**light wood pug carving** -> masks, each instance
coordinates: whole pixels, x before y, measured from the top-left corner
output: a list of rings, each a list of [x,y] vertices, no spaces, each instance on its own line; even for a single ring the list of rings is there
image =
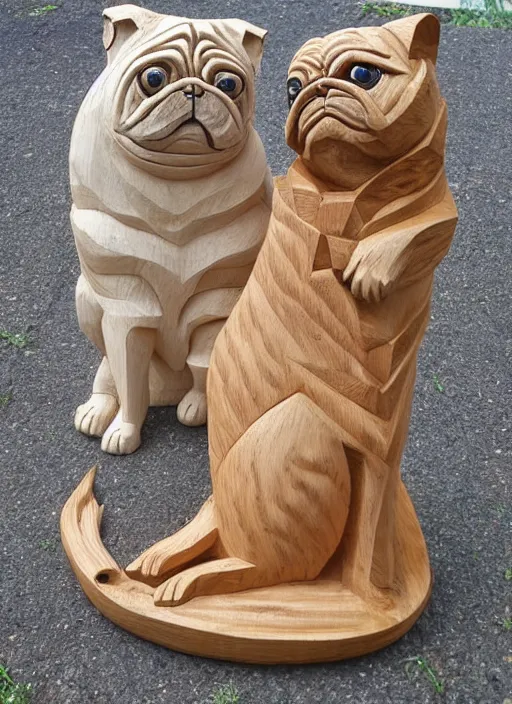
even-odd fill
[[[434,73],[440,26],[435,16],[423,14],[371,28],[350,29],[312,40],[300,49],[290,67],[288,90],[291,108],[286,127],[287,142],[299,154],[285,177],[277,179],[268,233],[245,290],[215,344],[208,380],[210,462],[213,494],[188,526],[149,548],[123,572],[102,547],[97,527],[101,515],[92,494],[92,473],[84,481],[65,507],[62,522],[64,545],[89,597],[112,619],[142,636],[186,651],[265,663],[344,658],[381,647],[402,635],[420,615],[430,595],[431,579],[427,550],[414,509],[400,477],[400,463],[406,439],[415,377],[417,352],[428,322],[434,270],[450,247],[458,215],[443,171],[447,111]]]
[[[71,142],[70,162],[73,205],[71,219],[82,271],[77,288],[77,308],[80,326],[103,354],[90,399],[76,410],[75,427],[85,434],[102,437],[102,450],[117,454],[131,453],[140,445],[140,432],[149,405],[178,405],[178,420],[189,426],[206,422],[206,375],[213,343],[247,281],[268,224],[272,185],[263,146],[252,124],[254,109],[254,75],[260,61],[265,31],[240,20],[193,20],[157,14],[130,4],[106,9],[104,39],[109,63],[87,94],[76,119]]]

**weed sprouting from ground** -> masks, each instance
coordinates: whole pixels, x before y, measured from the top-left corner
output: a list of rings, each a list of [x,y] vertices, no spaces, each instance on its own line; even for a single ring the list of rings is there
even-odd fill
[[[407,16],[413,14],[410,8],[395,4],[381,4],[377,2],[365,2],[362,6],[361,11],[363,16],[370,14],[374,14],[380,17],[391,17],[389,18]]]
[[[36,17],[43,15],[58,9],[57,5],[50,4],[40,7],[34,8],[29,12],[29,16]]]
[[[505,631],[509,631],[512,630],[512,618],[506,617],[504,618],[503,619],[502,624]]]
[[[32,688],[30,684],[19,684],[14,682],[8,673],[7,668],[0,663],[0,704],[29,704],[31,698]]]
[[[506,511],[506,506],[503,504],[498,504],[496,508],[496,510],[498,518],[502,518],[505,515]]]
[[[39,543],[39,547],[44,550],[48,552],[55,552],[57,548],[57,544],[55,540],[53,539],[42,539]]]
[[[212,693],[211,700],[212,704],[236,704],[240,702],[240,698],[238,693],[236,689],[232,683],[219,688]]]
[[[5,408],[8,404],[12,399],[12,395],[10,392],[6,394],[0,394],[0,408]]]
[[[444,385],[441,382],[437,374],[433,374],[433,380],[434,388],[440,393],[444,393],[445,389]]]
[[[512,568],[507,568],[504,574],[505,580],[510,581],[512,581]]]
[[[410,678],[413,666],[423,674],[433,687],[436,693],[442,694],[444,691],[444,684],[433,667],[429,664],[427,660],[421,656],[415,656],[407,660],[406,668],[406,672]]]
[[[28,345],[30,341],[30,337],[29,333],[13,333],[9,331],[5,330],[0,330],[0,340],[4,340],[8,344],[20,349],[24,348]]]

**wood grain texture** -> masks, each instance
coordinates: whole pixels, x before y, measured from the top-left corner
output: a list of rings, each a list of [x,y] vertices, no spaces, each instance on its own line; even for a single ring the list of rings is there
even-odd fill
[[[422,612],[431,590],[431,576],[426,545],[399,472],[407,434],[419,347],[428,321],[434,270],[450,246],[458,216],[443,172],[447,109],[439,92],[434,69],[439,26],[435,16],[418,15],[377,28],[351,29],[308,42],[292,61],[288,86],[291,106],[285,134],[298,155],[285,177],[277,178],[268,232],[249,281],[214,347],[208,378],[210,468],[214,493],[194,520],[177,534],[149,548],[121,573],[126,588],[136,593],[135,581],[142,584],[136,617],[105,601],[107,594],[118,604],[119,593],[100,588],[96,574],[81,575],[74,547],[83,539],[71,498],[62,522],[67,552],[91,599],[112,619],[142,636],[188,652],[260,662],[298,662],[354,656],[383,646],[402,635]],[[173,630],[181,615],[193,612],[205,641]],[[166,627],[157,637],[146,623],[156,606]],[[217,645],[209,641],[210,628],[229,639]],[[90,484],[76,491],[93,502]],[[92,541],[99,561],[98,537]]]
[[[178,420],[190,426],[206,422],[206,376],[214,340],[245,286],[267,227],[272,186],[263,147],[252,125],[254,110],[254,75],[260,61],[265,31],[240,20],[194,20],[158,14],[130,5],[105,9],[105,43],[109,64],[90,89],[76,118],[71,144],[70,165],[73,204],[71,219],[82,272],[77,288],[77,311],[81,328],[103,354],[90,399],[76,410],[75,426],[85,434],[102,437],[102,450],[120,455],[132,452],[140,445],[140,433],[149,405],[178,405]]]
[[[102,544],[100,534],[102,507],[98,506],[93,494],[94,468],[84,479],[65,505],[61,518],[63,545],[84,591],[96,608],[116,624],[142,638],[182,652],[235,661],[267,664],[319,662],[354,657],[386,646],[398,639],[412,626],[422,611],[430,595],[431,583],[425,546],[413,507],[402,484],[398,493],[398,536],[397,567],[400,571],[402,588],[400,595],[391,592],[384,609],[362,599],[333,578],[328,569],[316,581],[288,584],[225,595],[201,597],[171,608],[154,605],[155,588],[130,578],[113,559]]]

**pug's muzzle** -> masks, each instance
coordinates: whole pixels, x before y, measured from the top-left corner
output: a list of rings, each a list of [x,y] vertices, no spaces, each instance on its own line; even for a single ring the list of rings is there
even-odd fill
[[[115,131],[147,150],[167,153],[198,153],[221,152],[235,146],[243,140],[245,135],[244,126],[239,112],[233,101],[217,88],[196,77],[186,77],[168,85],[156,94],[148,97],[127,117],[121,121]]]
[[[299,153],[303,153],[307,137],[312,133],[315,127],[325,119],[330,119],[335,121],[341,126],[352,132],[357,132],[368,137],[387,127],[387,119],[367,92],[349,82],[334,78],[324,77],[311,83],[302,90],[291,107],[286,124],[286,139],[289,146]],[[333,138],[343,138],[343,131],[332,135]]]

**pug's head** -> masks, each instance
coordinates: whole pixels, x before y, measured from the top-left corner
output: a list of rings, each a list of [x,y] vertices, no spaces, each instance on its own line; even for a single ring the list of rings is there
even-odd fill
[[[160,167],[179,168],[183,177],[218,168],[233,159],[242,149],[248,136],[254,112],[254,80],[261,58],[265,31],[240,20],[193,20],[157,14],[132,5],[123,5],[105,10],[104,44],[108,55],[105,83],[112,89],[106,93],[112,97],[107,108],[111,115],[110,125],[116,140],[140,166],[156,170]]]
[[[356,188],[388,165],[408,152],[426,136],[435,123],[443,104],[439,91],[434,68],[439,40],[439,21],[432,14],[421,14],[391,22],[381,27],[369,27],[343,30],[308,42],[299,50],[291,63],[287,87],[290,111],[286,126],[286,141],[301,157],[313,174],[324,180],[344,189]]]

